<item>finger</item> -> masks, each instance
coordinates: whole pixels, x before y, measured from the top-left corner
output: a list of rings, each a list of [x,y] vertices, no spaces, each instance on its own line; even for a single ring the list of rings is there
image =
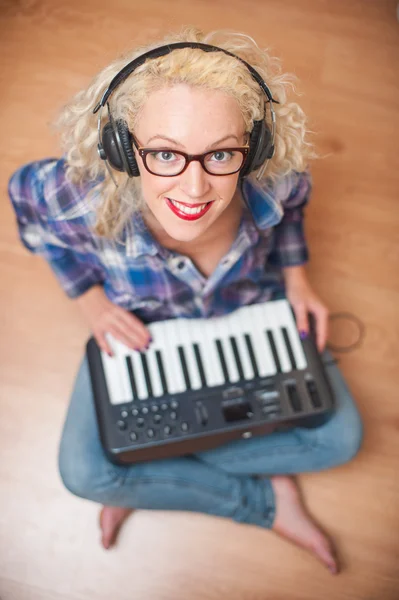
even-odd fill
[[[113,325],[111,331],[113,336],[119,341],[129,348],[133,350],[141,350],[145,349],[148,345],[147,343],[143,343],[141,339],[137,335],[126,332],[126,328],[122,325],[123,326]]]
[[[328,310],[322,308],[314,312],[316,320],[316,332],[317,346],[320,353],[324,350],[327,341],[328,333]]]
[[[111,357],[115,354],[114,353],[110,343],[106,336],[106,332],[95,333],[94,336],[95,338],[99,347]]]
[[[295,315],[297,328],[300,334],[301,339],[304,339],[307,335],[309,331],[309,326],[306,305],[304,304],[298,304],[293,306],[294,311]]]
[[[112,321],[114,325],[120,329],[124,330],[127,336],[131,336],[141,345],[146,345],[149,343],[151,336],[149,331],[141,321],[123,309],[113,314],[113,318]]]

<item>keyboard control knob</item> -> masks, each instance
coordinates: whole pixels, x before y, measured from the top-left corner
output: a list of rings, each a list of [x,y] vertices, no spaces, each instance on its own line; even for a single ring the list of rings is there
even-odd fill
[[[138,419],[137,417],[136,423],[137,427],[142,427],[144,425],[145,421],[143,418],[139,417]]]
[[[181,430],[184,432],[188,431],[189,427],[188,423],[184,421],[181,424]]]
[[[161,410],[165,411],[168,410],[169,407],[167,403],[162,403],[161,406]]]
[[[160,414],[155,414],[153,417],[153,422],[156,424],[160,423],[162,420],[162,415]]]
[[[132,412],[132,416],[136,417],[139,413],[139,410],[137,408],[133,408],[131,412]]]
[[[177,419],[177,413],[175,411],[171,411],[169,415],[170,419],[174,421]]]
[[[126,422],[122,420],[118,420],[117,423],[117,427],[122,431],[126,430],[127,426]]]
[[[149,438],[153,438],[155,434],[154,430],[150,428],[150,429],[147,430],[147,435]]]
[[[179,406],[179,405],[178,401],[174,400],[172,400],[170,404],[171,408],[174,410],[176,410]]]
[[[154,413],[158,412],[159,410],[159,409],[158,405],[152,405],[151,407],[151,411]]]
[[[167,436],[169,436],[172,432],[172,428],[168,425],[166,425],[163,430],[164,434]]]
[[[149,410],[148,407],[144,406],[141,410],[141,413],[144,415],[148,414]]]
[[[138,434],[135,432],[131,432],[129,436],[131,441],[137,441],[138,437]]]
[[[122,410],[121,413],[121,418],[124,419],[128,417],[128,411],[126,410]]]

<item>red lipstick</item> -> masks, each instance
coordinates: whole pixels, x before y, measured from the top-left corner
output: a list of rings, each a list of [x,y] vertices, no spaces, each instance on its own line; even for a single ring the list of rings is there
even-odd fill
[[[206,203],[204,207],[200,212],[191,214],[184,212],[177,207],[170,199],[166,197],[165,199],[167,204],[174,214],[180,218],[184,220],[191,221],[197,220],[203,216],[211,208],[212,202]],[[196,207],[186,203],[181,202],[179,203],[183,205],[192,208]]]

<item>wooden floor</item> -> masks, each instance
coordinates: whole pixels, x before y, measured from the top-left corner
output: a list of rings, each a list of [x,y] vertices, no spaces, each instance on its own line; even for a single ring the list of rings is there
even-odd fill
[[[3,66],[0,74],[1,130],[0,306],[1,322],[0,363],[1,388],[0,463],[0,600],[189,600],[210,599],[243,600],[397,600],[399,596],[399,488],[398,307],[399,303],[398,112],[398,25],[395,1],[379,0],[168,0],[111,0],[1,0],[0,47]],[[19,242],[6,191],[8,176],[22,163],[60,153],[57,139],[48,127],[61,105],[114,56],[135,44],[185,24],[193,24],[207,29],[230,28],[247,32],[282,58],[285,69],[296,73],[301,78],[302,103],[310,118],[320,152],[326,157],[313,165],[315,191],[306,221],[312,259],[308,270],[314,286],[333,312],[350,310],[366,325],[366,337],[361,349],[340,356],[340,365],[356,398],[365,423],[365,439],[362,451],[351,464],[322,473],[299,477],[309,509],[337,543],[345,570],[335,579],[310,556],[264,530],[198,514],[139,511],[128,523],[115,550],[108,553],[99,548],[98,505],[76,498],[63,488],[57,470],[57,448],[71,388],[89,331],[73,302],[66,299],[44,261],[28,254]],[[336,326],[334,342],[349,344],[355,331]]]

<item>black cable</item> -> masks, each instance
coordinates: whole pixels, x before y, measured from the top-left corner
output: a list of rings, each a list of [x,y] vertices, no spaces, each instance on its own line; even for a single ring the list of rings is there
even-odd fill
[[[356,316],[349,312],[342,312],[338,313],[334,313],[329,316],[329,320],[346,319],[356,324],[358,328],[359,332],[358,339],[354,343],[347,346],[337,346],[332,344],[328,342],[326,346],[330,351],[336,352],[340,352],[345,353],[350,352],[357,348],[359,348],[364,339],[365,335],[365,326],[363,322]]]

